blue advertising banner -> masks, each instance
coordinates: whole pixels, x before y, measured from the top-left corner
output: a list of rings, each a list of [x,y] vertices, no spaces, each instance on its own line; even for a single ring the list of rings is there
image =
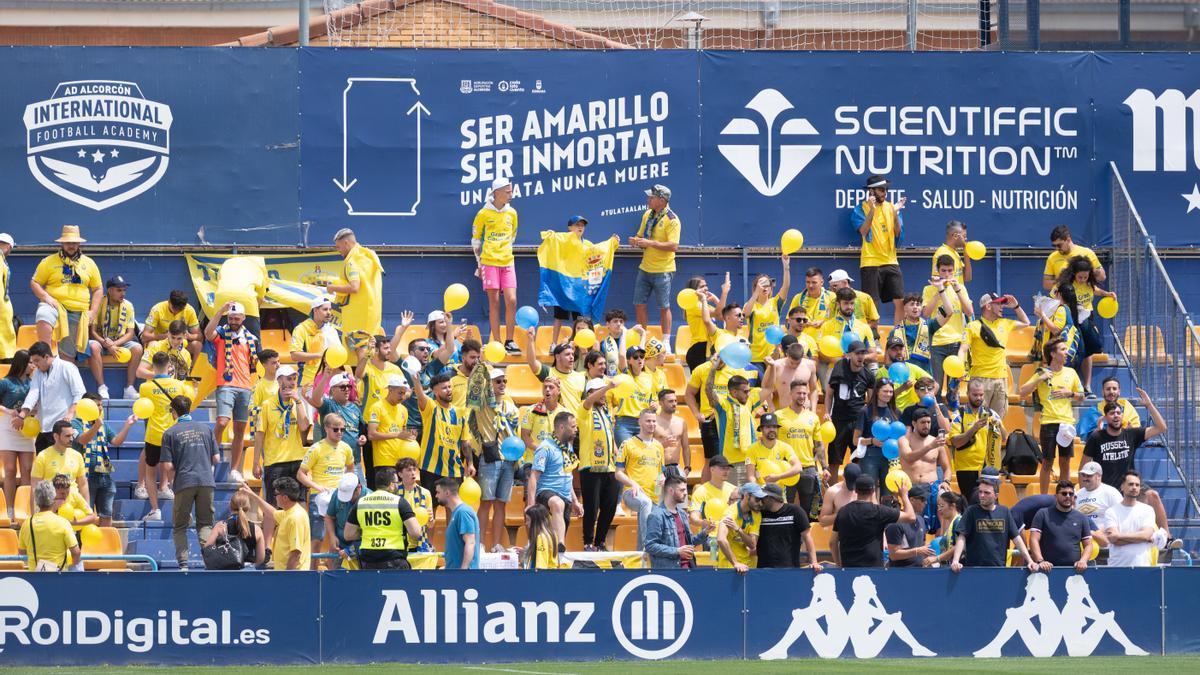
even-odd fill
[[[761,570],[746,578],[746,657],[766,660],[818,656],[824,658],[971,656],[994,659],[1003,656],[1075,656],[1160,653],[1162,642],[1159,601],[1162,571],[1150,568],[1131,570],[1097,570],[1080,575],[1065,569],[1045,574],[1029,574],[1017,569],[970,569],[954,575],[944,570],[839,570],[798,579],[794,571]]]
[[[337,629],[325,631],[322,647],[327,662],[364,662],[400,659],[409,662],[513,661],[689,658],[696,659],[742,658],[743,578],[726,572],[618,573],[603,571],[576,571],[532,574],[527,571],[396,573],[322,573],[322,608],[329,625]]]
[[[373,244],[470,244],[472,220],[495,177],[511,178],[521,226],[516,243],[535,246],[543,229],[563,230],[570,215],[584,215],[590,222],[588,238],[598,242],[615,233],[625,238],[636,233],[648,185],[665,182],[684,197],[675,208],[685,224],[683,244],[699,244],[697,120],[699,113],[695,52],[487,51],[437,50],[311,50],[300,52],[303,155],[300,190],[302,220],[311,224],[310,240],[325,243],[344,225],[366,230]]]
[[[296,52],[287,50],[140,48],[22,48],[7,50],[0,85],[6,94],[0,101],[0,213],[4,227],[25,245],[52,243],[63,223],[79,223],[92,243],[255,245],[292,244],[301,240],[297,214],[299,146]]]
[[[0,661],[6,665],[94,665],[106,663],[202,664],[301,663],[319,661],[319,577],[315,574],[245,573],[191,574],[11,574],[0,577]]]
[[[1049,229],[1065,222],[1090,242],[1094,184],[1089,54],[1021,54],[869,53],[703,52],[701,71],[703,115],[702,128],[705,244],[774,244],[784,226],[805,231],[807,246],[859,246],[861,239],[850,223],[850,211],[864,200],[866,177],[877,173],[891,178],[890,200],[907,199],[903,212],[907,246],[932,246],[944,240],[944,226],[951,218],[964,221],[990,246],[1047,246]]]

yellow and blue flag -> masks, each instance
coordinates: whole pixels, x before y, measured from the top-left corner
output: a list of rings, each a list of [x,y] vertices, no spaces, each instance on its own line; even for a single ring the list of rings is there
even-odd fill
[[[603,313],[612,273],[614,256],[619,240],[616,236],[598,244],[580,238],[569,232],[543,231],[543,240],[537,251],[540,270],[540,288],[538,298],[539,305],[557,307],[587,316],[599,316]]]
[[[204,313],[212,317],[213,308],[232,298],[247,305],[248,315],[258,316],[257,308],[278,308],[289,307],[307,315],[314,298],[328,293],[315,282],[335,282],[341,274],[344,262],[342,257],[337,251],[307,254],[287,254],[248,256],[217,254],[186,255],[190,274]]]

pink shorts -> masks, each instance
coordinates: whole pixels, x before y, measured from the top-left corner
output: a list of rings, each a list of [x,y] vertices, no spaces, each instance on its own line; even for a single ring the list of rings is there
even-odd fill
[[[482,280],[484,290],[501,290],[511,288],[515,289],[517,285],[514,265],[502,266],[498,266],[482,265]]]

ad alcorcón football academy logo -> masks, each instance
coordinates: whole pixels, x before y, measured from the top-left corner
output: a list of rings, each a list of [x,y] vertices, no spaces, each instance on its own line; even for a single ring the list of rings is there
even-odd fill
[[[173,119],[169,105],[147,99],[135,82],[89,80],[59,83],[49,99],[26,105],[23,118],[27,136],[27,162],[32,175],[43,186],[60,197],[98,211],[132,199],[153,187],[166,172],[169,161],[169,134]]]

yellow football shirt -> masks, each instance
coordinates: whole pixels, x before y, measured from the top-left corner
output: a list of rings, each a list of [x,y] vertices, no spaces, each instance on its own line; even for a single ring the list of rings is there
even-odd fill
[[[325,344],[325,337],[322,331],[312,319],[306,319],[294,328],[291,336],[290,349],[294,351],[310,353],[322,353],[329,346]],[[303,383],[310,382],[315,376],[321,360],[296,363],[299,375],[298,382]]]
[[[615,458],[616,452],[612,417],[606,407],[594,406],[590,411],[581,407],[578,423],[580,455],[578,467],[598,473],[610,473],[615,471],[616,465]]]
[[[184,341],[178,349],[172,348],[169,339],[164,338],[160,340],[154,341],[147,345],[142,358],[142,363],[148,365],[152,365],[152,360],[154,355],[161,352],[165,352],[183,361],[188,366],[189,372],[192,365],[191,353],[186,350],[186,341]]]
[[[485,265],[501,267],[512,265],[514,261],[513,248],[518,229],[518,214],[511,204],[506,204],[504,208],[497,210],[489,201],[477,213],[472,224],[472,239],[480,240],[481,244],[480,262]]]
[[[87,502],[78,491],[76,485],[72,484],[70,491],[68,493],[67,497],[57,511],[60,516],[69,521],[77,520],[74,512],[79,511],[83,513],[85,517],[93,512]],[[75,531],[81,530],[82,526],[72,526]]]
[[[51,512],[40,512],[35,514],[22,525],[19,532],[19,547],[28,554],[27,570],[34,571],[39,560],[54,562],[61,570],[70,565],[68,550],[78,545],[75,533],[68,521]],[[36,537],[36,556],[33,542]]]
[[[968,352],[970,359],[970,377],[994,378],[998,379],[1008,377],[1008,368],[1004,346],[1008,343],[1009,336],[1016,326],[1012,319],[1000,318],[993,322],[981,318],[971,322],[966,326],[965,339],[968,344]],[[1002,346],[997,348],[988,346],[981,338],[981,327],[985,324],[991,328]]]
[[[627,476],[636,483],[651,500],[656,501],[656,482],[662,471],[664,460],[664,449],[659,441],[652,439],[648,442],[644,441],[637,435],[625,441],[617,450],[616,459],[616,468],[624,470]]]
[[[662,369],[653,372],[645,368],[638,376],[633,377],[634,385],[633,391],[629,396],[619,399],[613,397],[610,392],[610,405],[618,417],[638,417],[642,411],[657,402],[657,392],[667,388],[666,375]]]
[[[1078,375],[1073,368],[1065,366],[1060,370],[1053,374],[1049,381],[1043,381],[1038,383],[1036,390],[1042,409],[1041,424],[1074,424],[1073,399],[1069,398],[1051,398],[1051,392],[1055,389],[1065,389],[1075,393],[1083,393],[1083,387]]]
[[[272,547],[272,557],[275,570],[287,570],[287,561],[293,551],[299,551],[299,557],[297,571],[308,571],[311,565],[311,550],[309,516],[303,504],[298,503],[285,510],[276,511],[276,525]]]
[[[677,244],[680,239],[681,223],[678,217],[670,208],[665,208],[662,213],[656,215],[652,210],[647,209],[644,213],[639,227],[637,236],[659,242],[673,242]],[[661,273],[672,272],[676,271],[675,252],[661,250],[653,248],[646,248],[643,253],[643,257],[639,269],[648,273]]]
[[[950,455],[954,471],[980,471],[984,465],[1000,468],[1000,447],[1004,434],[1003,428],[999,421],[995,421],[976,432],[972,443],[960,449],[954,449]],[[982,411],[974,411],[968,406],[963,406],[955,417],[951,424],[950,436],[958,436],[964,434],[979,418]]]
[[[135,310],[133,304],[127,300],[122,301],[119,305],[111,305],[106,297],[102,301],[97,315],[93,323],[96,332],[107,339],[113,340],[126,334],[135,323]]]
[[[745,404],[738,403],[731,395],[726,394],[716,401],[714,411],[720,442],[720,448],[722,453],[730,463],[736,464],[745,461],[746,451],[757,439],[754,411],[763,404],[760,399],[761,389],[753,387]]]
[[[763,467],[763,463],[768,460],[780,463],[785,467],[790,468],[793,462],[799,460],[797,455],[789,443],[778,438],[774,445],[769,448],[760,440],[747,449],[745,463],[754,465],[757,481],[760,485],[765,483],[763,477],[776,471],[768,470]]]
[[[896,395],[895,400],[897,409],[902,411],[907,408],[919,402],[915,386],[908,388]],[[914,382],[923,377],[932,377],[928,372],[919,366],[911,362],[906,362],[909,369],[909,377],[908,382]],[[889,370],[881,365],[876,372],[875,379],[878,380],[889,376]]]
[[[1063,255],[1056,250],[1050,253],[1047,259],[1044,270],[1044,276],[1056,278],[1069,263],[1070,260],[1075,257],[1086,257],[1092,264],[1094,269],[1100,269],[1101,265],[1099,260],[1095,253],[1089,248],[1073,244],[1071,249],[1067,255]]]
[[[802,466],[807,467],[815,466],[815,458],[814,451],[816,435],[816,430],[819,424],[816,414],[808,410],[802,410],[798,413],[789,407],[779,410],[775,413],[780,425],[779,439],[790,445]]]
[[[302,461],[301,467],[307,470],[312,481],[323,488],[336,489],[344,473],[353,473],[353,454],[351,448],[345,443],[340,441],[335,445],[331,444],[327,439],[323,439],[309,447]],[[318,490],[312,490],[312,494],[317,494]]]
[[[743,530],[748,534],[756,535],[760,533],[762,516],[760,512],[742,513],[740,502],[729,505],[723,518],[731,518]],[[728,535],[730,544],[735,560],[752,568],[755,567],[755,557],[751,555],[740,534],[730,531]],[[725,554],[720,554],[717,568],[733,568],[733,562],[726,559]]]
[[[397,433],[405,430],[408,419],[408,411],[404,403],[392,405],[385,399],[375,403],[367,412],[365,418],[367,423],[377,425],[377,432],[388,434]],[[391,439],[372,441],[372,450],[374,458],[374,465],[378,467],[394,466],[403,454],[405,446],[412,442],[404,439],[395,438]]]
[[[357,330],[372,334],[381,333],[382,307],[382,284],[383,268],[375,252],[361,245],[356,245],[346,254],[339,283],[345,286],[356,280],[360,283],[358,292],[353,294],[339,294],[336,298],[336,306],[340,311],[340,322],[345,336]]]
[[[282,406],[278,395],[264,402],[259,413],[256,432],[264,437],[262,465],[268,466],[280,463],[302,460],[306,454],[298,424],[299,415],[304,414],[303,408],[294,402]]]
[[[965,283],[965,268],[961,257],[957,250],[943,243],[936,250],[932,257],[931,266],[931,278],[936,278],[939,274],[937,262],[940,257],[944,255],[952,258],[954,262],[953,268],[953,272],[960,285]]]
[[[425,471],[440,476],[457,478],[464,476],[464,467],[459,444],[464,434],[464,421],[458,410],[453,407],[444,407],[430,399],[421,412],[422,422],[422,453],[421,468]]]
[[[559,405],[578,417],[581,410],[583,389],[586,383],[586,375],[580,371],[574,371],[567,373],[563,373],[554,368],[543,364],[537,376],[541,382],[551,376],[555,377],[560,382],[560,394]]]
[[[86,312],[90,307],[92,294],[101,288],[102,280],[100,271],[92,258],[81,254],[77,260],[68,260],[59,253],[54,253],[41,260],[35,269],[33,280],[43,287],[65,310],[73,312]]]
[[[709,501],[716,499],[720,501],[723,505],[728,505],[729,499],[735,490],[735,486],[731,483],[727,482],[723,483],[719,488],[710,482],[706,482],[697,486],[692,492],[689,511],[701,511],[701,516],[704,516],[703,511],[704,505]]]
[[[146,328],[156,334],[168,334],[170,324],[177,319],[186,323],[189,330],[199,329],[199,321],[196,311],[190,304],[186,304],[179,312],[172,312],[169,301],[163,301],[152,306],[146,318],[145,323]]]
[[[32,465],[30,474],[33,479],[51,480],[55,475],[64,474],[75,480],[85,475],[85,467],[83,455],[73,448],[68,448],[63,452],[59,452],[53,445],[42,450],[36,457]]]
[[[854,332],[868,348],[872,348],[877,344],[873,332],[869,324],[856,317],[848,321],[840,315],[834,315],[825,321],[820,328],[819,337],[830,335],[836,338],[840,345],[844,332]]]
[[[387,381],[390,375],[404,376],[400,368],[392,363],[385,363],[384,368],[380,369],[375,366],[373,362],[368,361],[364,368],[362,377],[359,382],[359,391],[362,398],[364,411],[372,405],[386,397]]]
[[[776,346],[767,342],[765,334],[767,329],[771,326],[778,326],[780,322],[780,300],[776,297],[772,297],[764,303],[760,302],[753,307],[747,320],[749,327],[752,361],[757,362],[763,362],[774,350]]]
[[[152,401],[154,405],[154,411],[146,421],[145,442],[161,446],[163,432],[175,424],[175,420],[171,414],[170,403],[176,396],[188,394],[182,382],[174,378],[166,376],[156,376],[152,380],[142,383],[139,388],[139,395]]]
[[[940,326],[931,339],[932,346],[944,346],[959,343],[963,340],[965,331],[965,316],[960,298],[953,289],[948,289],[947,293],[953,312],[944,325]],[[926,285],[922,291],[922,304],[927,304],[936,297],[935,314],[943,309],[942,302],[939,296],[941,292],[939,287],[932,285]]]
[[[899,218],[894,205],[886,201],[875,206],[869,228],[869,235],[863,237],[860,260],[860,267],[875,267],[887,265],[898,265],[896,250],[896,239],[899,234],[898,228]],[[868,204],[864,202],[858,206],[862,217],[866,217]]]

